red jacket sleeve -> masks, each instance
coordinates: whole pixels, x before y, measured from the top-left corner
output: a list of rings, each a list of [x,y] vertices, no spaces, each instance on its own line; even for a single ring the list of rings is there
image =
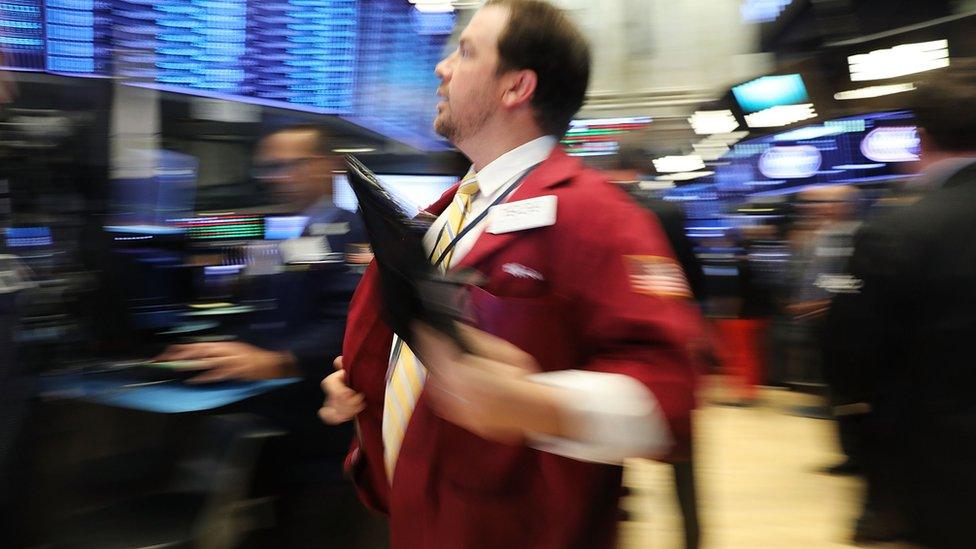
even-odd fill
[[[695,404],[696,375],[691,348],[700,336],[703,324],[680,267],[659,224],[644,210],[633,204],[623,192],[606,184],[601,184],[585,199],[560,205],[560,215],[565,215],[556,251],[558,263],[574,267],[560,270],[556,287],[573,305],[573,314],[580,327],[585,370],[626,375],[642,383],[652,392],[665,416],[675,441],[674,458],[686,452],[690,439],[690,417]]]

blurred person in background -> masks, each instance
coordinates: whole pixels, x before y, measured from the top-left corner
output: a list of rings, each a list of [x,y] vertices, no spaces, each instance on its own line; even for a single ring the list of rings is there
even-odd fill
[[[445,268],[475,268],[486,276],[487,284],[470,290],[488,309],[477,325],[502,337],[469,328],[461,329],[470,354],[461,353],[449,340],[420,326],[414,349],[399,343],[383,322],[376,266],[369,268],[352,302],[345,354],[337,363],[345,370],[327,378],[323,418],[332,422],[356,418],[361,436],[348,460],[364,501],[390,514],[392,548],[609,548],[615,546],[623,459],[636,456],[660,458],[687,446],[696,379],[687,346],[700,327],[690,290],[659,225],[602,175],[559,150],[558,143],[584,99],[590,68],[589,48],[580,32],[559,9],[539,0],[492,0],[479,10],[461,36],[459,48],[437,66],[442,98],[434,126],[474,162],[468,176],[429,210],[441,214],[424,241]],[[480,215],[511,188],[511,205],[533,198],[553,197],[555,220],[523,217],[529,228],[492,235]],[[449,222],[453,235],[466,225],[475,228],[457,241],[437,238]]]
[[[820,187],[806,190],[798,196],[804,218],[801,222],[805,234],[795,259],[798,264],[798,280],[786,309],[799,333],[802,349],[798,356],[803,364],[795,364],[798,381],[816,386],[826,383],[831,416],[837,419],[840,444],[845,457],[844,462],[829,466],[825,471],[834,474],[860,474],[863,455],[861,428],[864,418],[858,408],[848,406],[852,400],[841,388],[830,383],[837,366],[823,349],[824,339],[824,322],[833,296],[847,289],[847,265],[853,250],[853,238],[860,225],[858,217],[859,191],[850,185]]]
[[[289,433],[268,449],[259,470],[258,488],[283,496],[278,500],[279,528],[272,533],[275,541],[289,547],[330,545],[340,547],[381,547],[383,526],[370,518],[342,473],[342,461],[353,435],[350,425],[327,428],[315,416],[321,401],[320,380],[331,371],[332,358],[340,353],[349,301],[360,277],[342,263],[332,268],[286,268],[275,274],[250,280],[275,301],[274,311],[262,312],[239,335],[240,340],[171,346],[157,360],[199,360],[202,373],[189,382],[207,382],[301,377],[302,381],[243,402],[234,407],[267,417]],[[263,138],[258,144],[254,166],[255,176],[267,186],[281,213],[306,217],[301,239],[313,241],[318,249],[343,253],[349,245],[368,242],[360,217],[333,204],[333,172],[342,162],[331,152],[332,138],[318,126],[304,125],[281,129]]]
[[[789,310],[796,318],[812,320],[823,319],[829,304],[831,296],[831,275],[842,273],[850,256],[850,244],[859,225],[856,215],[857,189],[844,185],[808,189],[799,196],[806,219],[804,225],[806,232],[801,240],[802,252],[802,274]]]
[[[720,338],[719,348],[723,373],[727,374],[732,386],[731,399],[726,404],[745,406],[758,404],[759,386],[765,383],[767,374],[767,334],[769,321],[774,309],[772,278],[762,255],[775,235],[776,229],[772,225],[757,224],[744,226],[737,230],[730,232],[729,236],[735,239],[733,245],[737,286],[733,316],[715,320]]]
[[[292,318],[287,333],[278,335],[280,339],[268,342],[267,348],[244,342],[220,342],[173,346],[160,355],[159,360],[200,360],[204,371],[194,381],[209,382],[231,379],[254,380],[301,376],[318,381],[329,366],[333,352],[340,349],[348,301],[358,279],[344,276],[327,280],[315,279],[328,285],[325,289],[294,286],[281,289],[299,291],[299,301],[315,300],[318,304],[317,318]],[[306,217],[301,235],[320,240],[325,251],[345,252],[347,245],[368,242],[361,220],[355,213],[336,207],[333,197],[333,173],[341,163],[331,151],[330,138],[321,128],[309,125],[285,128],[268,135],[258,145],[255,166],[255,176],[268,186],[279,207],[286,213]],[[291,303],[281,303],[283,296],[278,295],[279,309]],[[258,332],[254,338],[266,338]]]
[[[863,513],[856,527],[855,540],[864,542],[905,538],[927,547],[956,548],[973,547],[972,514],[976,485],[976,372],[971,363],[971,342],[976,340],[976,226],[976,111],[971,100],[976,94],[976,67],[955,58],[951,67],[919,85],[911,100],[919,126],[922,174],[916,184],[928,193],[919,201],[871,220],[858,232],[845,292],[836,295],[828,318],[828,349],[837,368],[832,384],[871,409],[866,425],[868,493]]]
[[[613,168],[605,172],[611,181],[619,185],[639,204],[653,214],[661,226],[686,276],[696,301],[702,305],[706,299],[705,278],[701,263],[695,253],[693,244],[687,233],[687,219],[684,209],[680,204],[664,200],[659,191],[644,189],[641,184],[644,179],[654,177],[651,159],[651,154],[642,148],[631,144],[622,144],[614,160]],[[686,549],[695,549],[701,545],[701,533],[693,448],[689,447],[686,456],[673,456],[672,469],[674,474],[675,490],[682,515]],[[702,339],[701,359],[702,366],[713,360],[713,346]]]

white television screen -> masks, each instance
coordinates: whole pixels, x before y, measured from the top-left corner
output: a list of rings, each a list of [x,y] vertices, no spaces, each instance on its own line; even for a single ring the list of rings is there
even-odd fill
[[[405,204],[414,207],[416,211],[410,212],[413,216],[424,208],[435,202],[442,194],[459,180],[455,176],[405,175],[385,175],[377,174],[382,184]],[[357,211],[358,203],[345,175],[336,175],[334,181],[334,202],[338,207],[351,211]]]

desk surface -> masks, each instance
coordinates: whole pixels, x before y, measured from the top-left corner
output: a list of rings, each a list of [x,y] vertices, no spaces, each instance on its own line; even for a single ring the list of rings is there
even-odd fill
[[[183,413],[203,411],[217,408],[259,395],[280,387],[298,382],[300,378],[288,378],[275,380],[248,382],[225,382],[202,385],[189,385],[177,380],[151,382],[127,377],[118,373],[108,374],[84,374],[73,373],[45,376],[41,377],[41,394],[46,399],[72,399],[131,409],[161,413]]]

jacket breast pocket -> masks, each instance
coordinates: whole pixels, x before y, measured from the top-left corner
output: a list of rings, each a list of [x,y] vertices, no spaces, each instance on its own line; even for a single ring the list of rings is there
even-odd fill
[[[502,297],[523,298],[538,298],[546,295],[551,291],[549,282],[543,273],[532,266],[513,262],[495,265],[487,274],[488,282],[484,288],[493,295]]]
[[[468,295],[470,316],[477,328],[507,341],[533,356],[543,371],[569,369],[579,366],[580,352],[578,345],[580,336],[576,321],[572,317],[569,305],[564,298],[550,294],[542,297],[521,297],[499,296],[478,287],[470,287]]]

